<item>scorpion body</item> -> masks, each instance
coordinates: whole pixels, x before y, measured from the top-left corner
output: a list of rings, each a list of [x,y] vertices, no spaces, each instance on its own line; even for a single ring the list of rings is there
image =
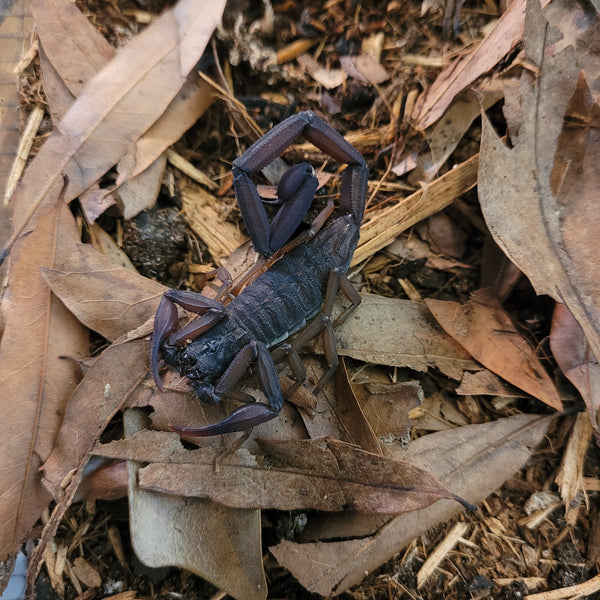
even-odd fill
[[[197,294],[169,290],[161,302],[157,315],[151,353],[152,372],[159,388],[158,353],[162,352],[166,362],[187,376],[201,399],[207,402],[216,402],[229,392],[252,364],[270,404],[252,403],[241,406],[222,422],[196,429],[174,427],[177,431],[191,435],[210,435],[242,430],[275,417],[282,408],[283,398],[270,349],[287,357],[298,385],[304,381],[305,373],[294,345],[281,343],[300,330],[298,348],[323,331],[325,351],[330,370],[317,387],[321,387],[338,364],[330,318],[334,297],[339,288],[352,302],[341,318],[346,318],[361,300],[345,277],[358,241],[364,206],[368,171],[360,154],[338,134],[312,113],[300,113],[283,122],[249,149],[234,164],[234,184],[243,217],[257,251],[267,256],[279,250],[297,228],[314,196],[317,184],[311,166],[303,164],[294,166],[286,172],[278,187],[278,195],[284,203],[272,223],[267,222],[263,206],[249,175],[264,167],[300,134],[337,158],[350,163],[342,176],[340,208],[342,214],[287,252],[265,272],[260,275],[226,306]],[[177,332],[177,312],[173,302],[200,314],[200,318]],[[321,311],[321,318],[305,327]]]

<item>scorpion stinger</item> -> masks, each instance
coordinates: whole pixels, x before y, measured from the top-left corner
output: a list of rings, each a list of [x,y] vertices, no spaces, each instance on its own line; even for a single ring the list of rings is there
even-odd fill
[[[301,223],[314,198],[318,185],[318,181],[311,166],[306,163],[295,165],[283,175],[277,189],[278,197],[282,205],[270,224],[261,198],[249,175],[257,173],[276,158],[299,137],[302,136],[324,152],[330,155],[335,159],[356,167],[349,172],[355,173],[357,169],[366,169],[364,160],[358,151],[352,146],[336,131],[310,111],[305,111],[288,118],[251,145],[242,156],[233,162],[234,185],[240,210],[254,247],[257,252],[268,257],[284,245]],[[357,206],[355,214],[361,222],[364,207]]]
[[[325,354],[329,369],[314,389],[317,394],[333,373],[338,361],[333,327],[345,320],[360,303],[360,297],[346,276],[358,240],[366,199],[368,172],[364,158],[342,136],[311,112],[303,112],[288,118],[261,138],[233,163],[234,183],[238,203],[255,249],[266,257],[282,257],[244,288],[227,306],[198,294],[169,290],[163,298],[156,316],[151,351],[151,370],[158,388],[162,388],[158,374],[158,359],[161,351],[166,362],[186,375],[201,400],[216,403],[224,396],[235,393],[234,387],[249,369],[253,368],[269,404],[254,402],[240,406],[221,422],[199,428],[172,427],[182,434],[204,436],[245,430],[276,417],[284,404],[274,359],[287,359],[295,382],[287,392],[292,393],[304,382],[306,375],[297,350],[316,336],[322,335]],[[305,163],[291,167],[282,177],[277,190],[282,206],[270,223],[257,190],[250,176],[265,167],[300,135],[337,160],[349,164],[342,175],[339,206],[341,215],[326,223],[330,209],[322,211],[309,231],[288,243],[290,237],[300,224],[314,197],[318,185],[312,167]],[[178,331],[176,303],[202,316]],[[351,302],[332,325],[331,319],[334,299],[340,290]],[[290,344],[285,341],[295,333],[300,333]]]

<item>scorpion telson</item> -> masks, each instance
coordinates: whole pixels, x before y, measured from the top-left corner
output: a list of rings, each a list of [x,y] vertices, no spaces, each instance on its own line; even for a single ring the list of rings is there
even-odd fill
[[[244,154],[233,162],[234,188],[243,219],[256,251],[267,258],[282,249],[299,226],[311,204],[318,186],[317,179],[310,164],[302,163],[289,168],[279,182],[277,191],[281,206],[271,223],[251,176],[259,172],[301,136],[337,161],[348,165],[342,173],[338,217],[319,230],[315,226],[268,270],[258,277],[227,305],[193,292],[169,290],[164,294],[156,314],[150,353],[151,372],[158,389],[163,390],[159,374],[159,355],[188,378],[201,400],[213,403],[232,393],[238,381],[252,367],[269,403],[252,402],[242,405],[220,422],[200,428],[172,427],[176,431],[185,435],[206,436],[246,430],[276,417],[284,404],[275,362],[285,358],[289,363],[295,383],[286,393],[291,394],[305,381],[306,375],[297,350],[318,335],[322,335],[325,355],[329,368],[314,390],[318,393],[334,372],[338,362],[333,328],[347,318],[360,302],[360,297],[345,275],[357,244],[365,206],[368,170],[362,155],[339,134],[312,112],[301,112],[283,121],[248,148]],[[334,299],[340,289],[351,303],[332,324],[331,319]],[[179,330],[176,304],[200,316]],[[300,331],[292,344],[285,343],[286,338]],[[308,326],[307,321],[320,313]]]

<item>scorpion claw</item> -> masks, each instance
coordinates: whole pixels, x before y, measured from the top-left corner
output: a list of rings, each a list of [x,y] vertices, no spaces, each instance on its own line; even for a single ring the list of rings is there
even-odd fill
[[[170,425],[171,430],[181,435],[198,437],[218,435],[235,432],[247,431],[256,426],[275,418],[279,413],[266,405],[258,402],[240,406],[235,410],[226,418],[219,422],[198,428],[192,428]]]

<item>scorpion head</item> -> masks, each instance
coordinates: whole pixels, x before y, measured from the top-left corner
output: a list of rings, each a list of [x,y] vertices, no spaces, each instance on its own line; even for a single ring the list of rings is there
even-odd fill
[[[211,337],[211,339],[198,339],[189,343],[187,347],[181,351],[180,358],[180,369],[182,374],[193,380],[210,382],[214,382],[219,375],[221,375],[228,363],[224,345],[222,339]]]

